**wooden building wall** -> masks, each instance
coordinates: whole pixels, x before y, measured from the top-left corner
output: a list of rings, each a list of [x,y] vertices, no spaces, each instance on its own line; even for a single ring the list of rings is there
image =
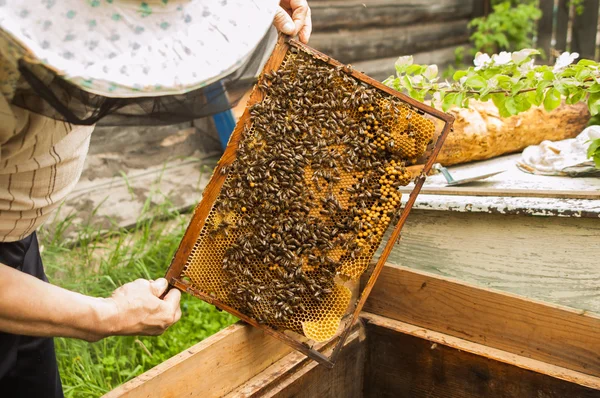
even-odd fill
[[[394,63],[399,55],[414,55],[417,63],[435,63],[441,66],[450,64],[455,60],[454,50],[459,46],[467,46],[469,34],[468,23],[471,18],[481,12],[477,6],[478,0],[311,0],[311,4],[314,26],[309,45],[343,62],[352,64],[356,68],[377,79],[383,79],[394,73]]]

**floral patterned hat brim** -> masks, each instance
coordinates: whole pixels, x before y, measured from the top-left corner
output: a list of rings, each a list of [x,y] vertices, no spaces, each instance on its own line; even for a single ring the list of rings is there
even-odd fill
[[[203,87],[232,72],[249,56],[268,30],[279,2],[275,0],[150,0],[145,1],[125,0],[42,0],[24,2],[20,0],[0,0],[0,28],[11,36],[22,48],[24,57],[33,58],[54,71],[63,78],[89,92],[104,96],[121,98],[181,94]]]

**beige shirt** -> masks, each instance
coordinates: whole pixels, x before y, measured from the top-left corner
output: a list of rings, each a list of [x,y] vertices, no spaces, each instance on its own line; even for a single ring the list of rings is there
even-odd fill
[[[48,218],[53,210],[57,208],[76,184],[81,174],[88,148],[93,126],[75,126],[36,114],[9,104],[19,77],[14,58],[0,39],[0,242],[16,241],[28,236]]]

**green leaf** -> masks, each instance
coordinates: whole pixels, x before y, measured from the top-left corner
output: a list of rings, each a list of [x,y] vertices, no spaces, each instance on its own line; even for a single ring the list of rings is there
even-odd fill
[[[516,115],[518,113],[517,109],[517,105],[514,97],[508,97],[504,103],[504,107],[505,106],[507,111],[512,115]]]
[[[591,75],[591,71],[589,69],[585,68],[582,68],[578,70],[575,75],[575,78],[580,81],[584,81],[586,79]]]
[[[526,111],[530,109],[532,105],[530,98],[527,94],[530,94],[528,93],[524,93],[526,94],[521,94],[515,97],[515,100],[517,108],[517,113],[521,113]],[[534,92],[529,92],[532,93]]]
[[[442,109],[445,113],[446,112],[452,107],[455,96],[454,92],[450,94],[446,95],[442,102]]]
[[[414,65],[410,65],[406,70],[406,74],[410,74],[411,75],[415,74],[420,74],[424,71],[422,70],[425,68],[420,65],[412,64]]]
[[[458,107],[462,107],[465,96],[465,95],[466,94],[461,92],[457,94],[454,101],[454,105],[455,105]]]
[[[565,96],[569,94],[569,91],[566,84],[560,83],[559,83],[555,85],[555,88],[560,94]]]
[[[554,73],[549,70],[545,70],[547,71],[544,71],[543,76],[544,80],[550,81],[554,81],[555,80],[555,76]]]
[[[587,152],[587,157],[590,158],[595,155],[595,154],[600,148],[600,139],[595,139],[597,140],[592,140]]]
[[[594,116],[598,114],[600,114],[600,93],[593,93],[589,95],[588,100],[588,107],[591,115]]]
[[[576,64],[578,65],[587,66],[591,66],[596,67],[600,66],[600,64],[594,61],[586,59],[582,59]]]
[[[461,78],[468,75],[468,73],[467,71],[459,70],[460,71],[456,71],[453,76],[453,80],[458,81],[460,81]]]
[[[559,91],[555,88],[550,88],[546,93],[544,100],[544,105],[545,109],[549,112],[557,108],[561,103],[561,95]]]
[[[514,96],[515,95],[521,90],[525,87],[525,83],[522,81],[520,81],[513,85],[513,86],[511,90],[511,94]]]
[[[571,96],[568,103],[572,105],[580,102],[584,99],[586,95],[586,91],[576,87],[571,90]]]
[[[537,99],[537,94],[535,91],[531,91],[524,94],[527,98],[529,103],[538,106],[540,106],[543,100],[542,98],[542,100],[538,102]]]
[[[511,115],[509,111],[507,109],[505,105],[507,97],[503,94],[500,94],[496,93],[498,94],[493,94],[491,95],[494,105],[498,108],[500,116],[503,117],[510,117]]]
[[[443,111],[445,112],[449,110],[455,103],[457,96],[458,93],[448,93],[443,100],[442,107]]]
[[[468,78],[465,82],[465,86],[478,90],[487,87],[487,81],[482,77],[478,75],[473,75]]]
[[[596,93],[600,92],[600,84],[596,83],[594,83],[588,88],[588,92],[592,93]]]

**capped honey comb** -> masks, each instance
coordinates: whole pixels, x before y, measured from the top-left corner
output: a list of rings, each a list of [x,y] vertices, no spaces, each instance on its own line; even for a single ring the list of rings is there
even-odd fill
[[[282,35],[270,57],[196,210],[166,275],[171,285],[216,305],[328,367],[332,367],[396,241],[437,154],[453,123],[453,117],[403,95],[307,46]],[[422,171],[404,205],[398,188],[409,184],[414,179],[408,168],[418,162]],[[329,341],[336,336],[332,354],[328,357],[319,350],[332,346]],[[362,290],[358,288],[360,279],[365,281]]]
[[[250,107],[250,115],[238,144],[235,160],[225,170],[226,178],[185,264],[183,272],[194,287],[248,316],[277,330],[290,330],[319,342],[328,340],[338,332],[342,318],[349,313],[352,295],[348,285],[357,282],[370,263],[388,227],[401,211],[401,196],[397,188],[411,183],[411,174],[405,169],[425,152],[435,133],[434,123],[417,110],[394,97],[364,84],[344,71],[312,56],[306,52],[294,48],[286,54],[279,70],[263,75],[257,88],[263,92],[263,100]]]

